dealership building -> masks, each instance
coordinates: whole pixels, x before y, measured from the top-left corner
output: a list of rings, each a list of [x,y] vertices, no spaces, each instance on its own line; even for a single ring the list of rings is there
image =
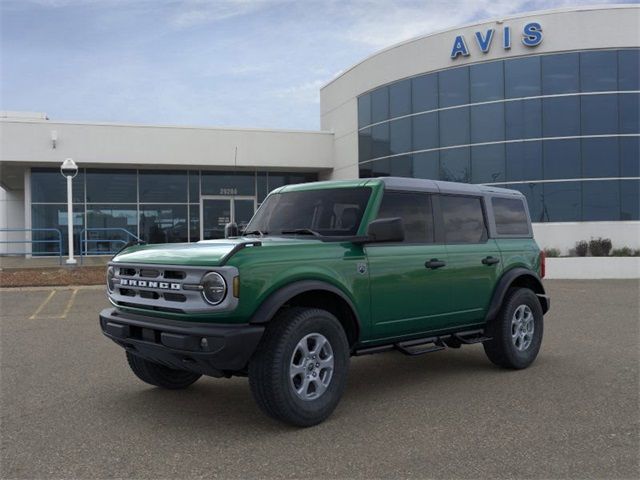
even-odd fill
[[[59,122],[40,114],[5,112],[0,122],[0,229],[25,229],[21,232],[0,232],[3,239],[50,239],[54,232],[39,229],[67,229],[66,184],[58,169],[63,159],[71,156],[80,168],[73,182],[75,244],[91,254],[108,253],[118,240],[132,235],[148,242],[184,242],[221,237],[227,221],[246,222],[271,189],[290,183],[359,177],[400,176],[494,185],[520,190],[526,197],[539,244],[568,251],[577,241],[601,236],[611,238],[615,247],[640,248],[640,32],[640,9],[636,4],[604,7],[587,7],[531,13],[479,23],[411,39],[370,56],[329,82],[320,91],[321,132]],[[57,248],[54,242],[26,244],[33,254],[49,254]],[[25,247],[2,243],[5,252]]]

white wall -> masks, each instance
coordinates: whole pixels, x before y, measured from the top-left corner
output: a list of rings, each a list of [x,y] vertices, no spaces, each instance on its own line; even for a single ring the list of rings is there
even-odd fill
[[[613,221],[611,222],[577,222],[555,223],[537,223],[533,224],[534,237],[541,248],[555,248],[560,249],[562,255],[567,255],[570,249],[574,248],[577,241],[584,240],[588,241],[599,237],[611,239],[614,248],[628,247],[635,249],[640,249],[640,221]]]
[[[352,178],[358,176],[357,139],[357,96],[377,87],[405,78],[429,72],[467,64],[526,55],[588,49],[634,47],[640,46],[639,21],[640,9],[636,4],[598,7],[579,7],[559,11],[535,12],[501,20],[495,20],[449,30],[417,38],[392,46],[377,53],[348,69],[321,89],[321,129],[335,133],[334,166],[333,178]],[[542,26],[543,42],[535,47],[526,47],[520,42],[522,28],[527,22],[538,21]],[[484,54],[480,52],[474,38],[475,31],[485,32],[490,28],[496,29],[490,52]],[[450,55],[455,37],[460,34],[464,35],[471,55],[451,60]],[[512,48],[507,50],[502,49],[502,28],[507,25],[511,27],[512,37]]]
[[[0,119],[0,162],[34,162],[59,165],[64,158],[71,157],[80,165],[135,166],[181,167],[186,166],[235,168],[242,167],[269,169],[310,170],[320,171],[333,168],[333,134],[324,132],[153,126],[113,124],[96,124],[20,119]],[[51,131],[57,132],[56,149],[52,148]]]
[[[573,257],[571,258],[548,258],[546,261],[546,279],[636,279],[640,278],[640,257]]]
[[[0,229],[14,228],[19,229],[25,228],[24,219],[24,191],[20,190],[6,190],[0,186]],[[26,244],[20,243],[14,243],[8,244],[4,243],[0,243],[0,254],[11,252],[22,252],[26,251]],[[25,232],[0,232],[0,242],[11,240],[21,240],[25,238]]]

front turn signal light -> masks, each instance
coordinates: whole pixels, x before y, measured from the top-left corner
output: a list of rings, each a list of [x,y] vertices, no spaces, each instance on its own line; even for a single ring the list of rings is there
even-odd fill
[[[239,276],[235,276],[233,279],[233,295],[234,297],[239,298],[239,286],[240,288],[239,280]]]

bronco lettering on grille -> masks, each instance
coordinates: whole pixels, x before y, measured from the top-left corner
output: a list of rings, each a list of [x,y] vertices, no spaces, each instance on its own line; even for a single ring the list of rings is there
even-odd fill
[[[153,288],[175,290],[181,290],[181,284],[177,283],[161,282],[141,280],[130,279],[126,279],[122,278],[124,279],[120,279],[120,285],[123,286],[134,287]]]

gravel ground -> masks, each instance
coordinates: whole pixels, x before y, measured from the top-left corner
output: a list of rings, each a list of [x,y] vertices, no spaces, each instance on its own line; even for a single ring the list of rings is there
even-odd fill
[[[283,426],[263,416],[253,402],[246,379],[202,379],[184,392],[165,391],[140,383],[128,369],[122,350],[100,334],[96,313],[107,304],[102,288],[1,290],[1,478],[487,478],[637,478],[639,474],[639,281],[546,281],[553,307],[545,319],[545,336],[540,356],[534,365],[525,371],[505,371],[490,365],[479,345],[412,358],[393,353],[353,358],[347,392],[331,419],[319,426],[302,430]]]

